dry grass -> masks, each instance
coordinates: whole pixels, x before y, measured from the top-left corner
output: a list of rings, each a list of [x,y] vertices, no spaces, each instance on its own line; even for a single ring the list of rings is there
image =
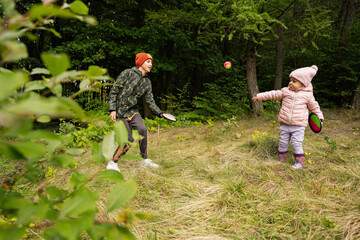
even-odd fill
[[[142,221],[131,227],[131,231],[140,239],[302,239],[360,239],[360,117],[358,113],[342,110],[325,110],[326,119],[323,131],[316,135],[307,128],[304,143],[304,150],[310,154],[306,161],[304,170],[294,171],[290,168],[293,162],[290,151],[287,163],[283,164],[276,162],[276,147],[278,139],[278,124],[271,124],[277,117],[268,117],[253,119],[244,119],[227,126],[226,131],[220,131],[228,122],[217,122],[214,127],[203,126],[197,127],[162,129],[158,132],[150,132],[150,157],[162,167],[158,169],[146,169],[133,160],[122,159],[119,166],[125,179],[135,179],[139,186],[137,195],[124,207],[140,213],[149,213],[155,217],[150,221]],[[103,202],[112,183],[108,181],[94,181],[90,188],[100,192],[99,217],[115,221],[121,210],[107,215]],[[91,175],[97,171],[97,167],[92,163],[91,154],[87,153],[79,158],[77,171]],[[58,185],[64,185],[71,174],[69,171],[60,173],[56,180]],[[252,135],[256,131],[269,134],[262,138],[253,139]],[[326,135],[335,142],[333,145],[326,143],[324,139]],[[132,148],[129,154],[138,155],[138,148]],[[335,143],[337,150],[331,149]]]

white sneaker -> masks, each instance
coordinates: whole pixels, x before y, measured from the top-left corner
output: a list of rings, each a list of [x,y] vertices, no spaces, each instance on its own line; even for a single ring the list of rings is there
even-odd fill
[[[113,162],[115,161],[110,160],[108,163],[108,164],[106,168],[108,170],[115,170],[119,172],[120,172],[120,171],[118,167],[117,163]]]
[[[298,170],[299,169],[303,169],[304,168],[303,164],[302,164],[298,162],[298,163],[295,164],[291,167],[294,169]]]
[[[140,163],[143,165],[147,167],[158,168],[159,166],[159,165],[152,162],[153,161],[149,159],[145,159]]]

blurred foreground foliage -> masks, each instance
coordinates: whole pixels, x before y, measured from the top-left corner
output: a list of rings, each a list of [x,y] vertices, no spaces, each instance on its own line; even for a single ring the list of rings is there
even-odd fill
[[[30,71],[9,69],[4,67],[28,58],[28,49],[22,41],[26,39],[36,41],[36,31],[48,31],[60,38],[60,34],[51,25],[59,19],[69,19],[80,20],[87,24],[97,24],[96,19],[88,15],[89,8],[81,1],[77,0],[69,4],[65,1],[61,5],[52,1],[44,1],[40,4],[32,5],[26,13],[22,14],[17,11],[15,0],[0,0],[1,15],[0,22],[0,142],[0,159],[15,164],[21,162],[20,167],[17,171],[2,177],[4,181],[0,187],[0,239],[18,239],[31,237],[28,232],[41,234],[44,239],[80,239],[85,233],[92,239],[135,239],[134,235],[127,229],[128,225],[97,219],[99,194],[90,190],[85,184],[95,179],[115,181],[109,193],[105,204],[107,213],[118,209],[136,193],[137,183],[131,180],[125,181],[120,173],[113,170],[104,170],[104,162],[112,157],[116,144],[126,144],[127,134],[125,127],[120,122],[100,133],[96,132],[78,139],[77,144],[72,144],[71,134],[79,133],[71,128],[67,134],[60,134],[34,127],[59,119],[74,119],[78,122],[89,122],[89,117],[74,99],[85,92],[96,91],[108,78],[106,69],[92,65],[84,70],[72,70],[69,57],[62,53],[58,54],[47,52],[41,53],[41,59],[46,68],[34,68]],[[18,182],[27,182],[32,185],[37,184],[46,177],[51,178],[58,168],[70,168],[72,173],[68,187],[61,188],[49,185],[45,188],[37,190],[37,196],[27,197],[17,187]],[[93,139],[103,144],[93,143],[92,148],[92,157],[99,170],[91,177],[77,172],[73,156],[83,152],[85,145],[81,142],[99,136],[103,138]],[[79,89],[69,97],[63,97],[63,83],[75,82]],[[103,119],[94,122],[91,118],[92,123],[87,125],[87,129],[95,129],[94,125],[105,126]],[[149,219],[148,215],[132,213],[132,218]]]

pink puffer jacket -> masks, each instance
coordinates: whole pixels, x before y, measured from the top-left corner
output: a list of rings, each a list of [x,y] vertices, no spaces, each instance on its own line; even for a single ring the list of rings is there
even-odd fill
[[[318,103],[313,95],[313,88],[311,83],[306,87],[301,88],[296,91],[292,91],[287,87],[285,87],[280,90],[275,90],[257,94],[257,95],[259,101],[268,100],[282,100],[282,105],[279,113],[278,120],[281,124],[282,123],[289,125],[304,126],[305,128],[308,124],[308,117],[309,111],[318,115],[321,120],[325,120],[323,114]]]

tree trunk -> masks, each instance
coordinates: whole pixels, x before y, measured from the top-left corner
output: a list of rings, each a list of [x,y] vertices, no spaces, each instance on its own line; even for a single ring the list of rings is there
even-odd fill
[[[253,40],[249,39],[247,43],[247,55],[246,72],[247,86],[248,90],[249,98],[251,102],[254,114],[259,115],[260,115],[261,112],[263,108],[262,102],[256,102],[252,101],[252,99],[259,91],[257,82],[256,67],[256,45]]]
[[[360,109],[360,79],[357,84],[357,86],[353,95],[352,100],[352,104],[351,102],[353,109],[358,110]]]
[[[346,56],[346,52],[343,50],[347,47],[348,43],[348,38],[350,34],[350,28],[352,25],[354,20],[358,5],[358,0],[344,0],[339,14],[340,34],[338,59],[338,63],[341,64],[342,61],[344,56]],[[360,81],[359,79],[356,87],[352,96],[352,100],[351,104],[354,109],[360,109]]]
[[[339,47],[342,48],[346,47],[348,43],[348,37],[350,34],[350,28],[354,20],[357,9],[358,4],[358,0],[344,0],[343,3],[342,7],[339,14],[340,32],[340,38]]]
[[[284,60],[284,29],[280,24],[277,29],[278,38],[276,42],[276,47],[275,72],[274,89],[281,89],[282,85],[283,64]],[[283,16],[278,20],[281,20],[281,22],[284,18],[284,16]]]

